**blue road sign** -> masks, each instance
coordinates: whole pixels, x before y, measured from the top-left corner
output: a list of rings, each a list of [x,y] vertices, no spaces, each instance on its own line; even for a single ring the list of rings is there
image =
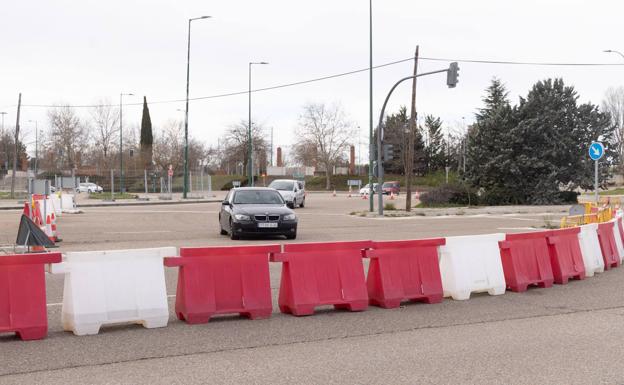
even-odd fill
[[[604,153],[604,147],[602,143],[598,142],[594,142],[590,145],[589,150],[589,155],[592,160],[598,160],[603,157]]]

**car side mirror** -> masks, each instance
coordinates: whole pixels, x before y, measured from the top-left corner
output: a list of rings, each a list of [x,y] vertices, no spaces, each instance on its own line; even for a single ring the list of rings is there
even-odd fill
[[[223,206],[229,206],[231,205],[229,201],[227,200],[223,200],[222,203]]]

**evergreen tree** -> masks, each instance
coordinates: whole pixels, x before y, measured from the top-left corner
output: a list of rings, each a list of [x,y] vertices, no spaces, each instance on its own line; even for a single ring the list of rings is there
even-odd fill
[[[141,125],[140,144],[141,159],[144,169],[148,169],[152,167],[153,151],[152,153],[153,140],[152,125],[150,115],[145,96],[144,95],[144,100]]]
[[[384,140],[385,144],[392,144],[393,148],[394,156],[392,160],[384,160],[384,170],[386,173],[399,174],[404,174],[404,167],[407,160],[407,152],[409,129],[409,119],[406,106],[401,106],[398,112],[394,114],[386,116],[384,124]],[[413,173],[419,175],[425,171],[425,152],[422,132],[417,129],[414,136],[414,154]],[[376,131],[373,138],[376,145]]]
[[[426,134],[427,140],[425,151],[425,161],[427,169],[427,172],[433,172],[443,170],[446,165],[446,144],[442,130],[442,122],[440,118],[432,115],[426,115],[423,130]]]
[[[515,122],[512,109],[508,99],[508,93],[502,82],[498,79],[494,78],[486,91],[486,95],[483,100],[485,105],[476,115],[476,121],[468,131],[468,140],[466,152],[467,163],[466,178],[474,187],[481,189],[485,192],[484,202],[497,204],[504,203],[520,203],[521,199],[514,190],[513,175],[514,161],[510,146],[511,141],[510,130],[515,126]]]

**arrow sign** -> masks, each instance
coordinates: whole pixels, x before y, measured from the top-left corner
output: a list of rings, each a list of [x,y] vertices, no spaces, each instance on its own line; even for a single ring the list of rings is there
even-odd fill
[[[602,158],[604,154],[604,147],[602,143],[598,142],[592,142],[589,148],[589,155],[591,159],[596,161]]]

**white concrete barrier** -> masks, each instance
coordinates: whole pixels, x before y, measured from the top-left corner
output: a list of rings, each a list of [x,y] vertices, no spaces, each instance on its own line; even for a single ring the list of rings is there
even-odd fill
[[[604,272],[604,262],[600,245],[597,234],[598,224],[594,223],[581,226],[581,230],[578,236],[587,277],[592,277],[596,273],[600,273]]]
[[[621,263],[624,259],[624,244],[621,237],[619,228],[620,224],[619,225],[618,217],[615,217],[617,218],[610,221],[614,222],[613,231],[616,243],[616,245],[618,252],[620,256],[620,261]]]
[[[440,248],[440,267],[444,296],[449,296],[456,300],[467,300],[472,292],[487,292],[491,295],[499,295],[505,293],[506,284],[500,254],[498,242],[505,240],[505,234],[498,233],[482,235],[446,237],[446,244]]]
[[[71,252],[65,254],[62,263],[51,266],[51,273],[65,273],[62,313],[63,330],[71,331],[77,335],[97,334],[102,325],[116,323],[139,323],[147,328],[166,327],[169,318],[163,262],[164,257],[177,255],[175,246],[159,248],[105,251]]]

